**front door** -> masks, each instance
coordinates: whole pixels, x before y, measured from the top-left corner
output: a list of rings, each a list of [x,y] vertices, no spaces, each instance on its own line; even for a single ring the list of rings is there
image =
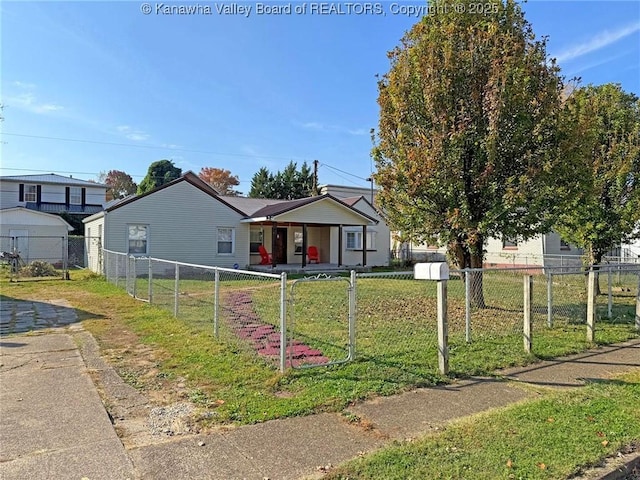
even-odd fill
[[[274,261],[278,264],[287,264],[287,228],[277,228],[276,235],[275,248],[273,254]]]

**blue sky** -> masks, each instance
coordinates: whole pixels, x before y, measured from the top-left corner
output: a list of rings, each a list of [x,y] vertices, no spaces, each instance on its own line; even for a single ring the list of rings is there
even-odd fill
[[[0,101],[5,105],[0,138],[0,175],[17,175],[53,172],[93,180],[101,171],[124,170],[140,183],[152,161],[168,158],[185,171],[209,167],[227,168],[241,179],[240,191],[249,192],[251,176],[263,165],[272,171],[283,169],[290,160],[298,162],[320,160],[320,183],[369,186],[371,140],[369,130],[378,124],[376,74],[383,74],[390,68],[386,54],[419,18],[396,12],[399,7],[425,5],[419,1],[381,2],[381,14],[296,14],[294,10],[306,2],[291,2],[292,14],[258,15],[256,2],[150,1],[152,13],[142,14],[144,1],[13,2],[0,1],[1,69]],[[624,90],[640,95],[640,1],[542,1],[531,0],[523,6],[537,36],[549,35],[548,54],[557,57],[565,77],[581,76],[583,84],[620,83]],[[162,15],[162,5],[192,5],[200,11],[193,15]],[[219,14],[216,8],[222,5],[252,7],[250,15]],[[203,12],[208,5],[213,14]]]

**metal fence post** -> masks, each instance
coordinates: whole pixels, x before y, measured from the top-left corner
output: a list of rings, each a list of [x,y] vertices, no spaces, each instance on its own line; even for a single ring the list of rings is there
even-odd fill
[[[437,323],[438,345],[438,361],[440,373],[444,375],[448,375],[449,369],[448,340],[447,307],[447,280],[437,280]]]
[[[215,277],[214,284],[214,335],[217,339],[219,336],[219,271],[217,267],[215,267],[214,274],[214,279]]]
[[[178,317],[179,309],[179,281],[180,277],[179,272],[179,264],[175,263],[175,275],[174,298],[174,317],[176,318]]]
[[[608,285],[608,304],[607,315],[610,320],[612,317],[613,300],[612,291],[612,274],[611,267],[608,267],[607,275]]]
[[[587,328],[587,342],[594,342],[594,334],[596,310],[595,281],[597,280],[596,273],[593,269],[593,267],[590,267],[588,278],[588,287],[587,310],[587,316],[586,320]]]
[[[356,355],[356,280],[356,274],[355,270],[351,270],[350,275],[349,305],[349,355],[349,360],[354,360]]]
[[[115,283],[116,287],[118,286],[119,270],[119,260],[117,256],[116,255],[115,270]]]
[[[286,310],[286,298],[287,276],[286,272],[281,273],[280,298],[280,372],[284,373],[286,369],[287,337]]]
[[[62,257],[63,279],[68,280],[70,279],[69,275],[68,260],[68,249],[69,251],[68,237],[61,237],[62,247]]]
[[[152,260],[150,256],[148,259],[148,296],[149,302],[151,305],[153,298],[153,289],[152,285],[153,277],[153,269]]]
[[[547,323],[549,328],[553,328],[553,274],[550,270],[547,275]]]
[[[469,343],[471,342],[471,281],[471,276],[468,268],[463,270],[465,277],[465,334],[466,342]]]
[[[126,282],[128,285],[130,281],[132,286],[131,291],[133,298],[137,298],[137,257],[130,257],[128,262],[129,266],[128,274]],[[130,263],[133,263],[133,267],[132,269]]]
[[[524,310],[523,333],[524,348],[526,353],[531,353],[532,345],[532,339],[531,334],[532,330],[531,326],[532,308],[532,303],[533,277],[530,275],[524,275]]]
[[[637,273],[638,277],[637,291],[636,298],[635,323],[635,327],[637,331],[640,331],[640,272]]]

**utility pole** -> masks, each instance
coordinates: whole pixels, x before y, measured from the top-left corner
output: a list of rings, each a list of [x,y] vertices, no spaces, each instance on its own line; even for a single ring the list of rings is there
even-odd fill
[[[371,190],[370,199],[372,206],[374,203],[374,180],[372,176],[370,177],[365,179],[365,181],[369,181],[371,184]]]
[[[314,159],[313,164],[313,184],[312,189],[311,196],[317,196],[318,194],[318,167],[319,161]]]

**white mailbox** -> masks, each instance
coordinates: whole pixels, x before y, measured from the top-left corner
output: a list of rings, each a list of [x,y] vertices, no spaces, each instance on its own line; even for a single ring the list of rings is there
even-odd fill
[[[421,280],[449,280],[449,268],[447,263],[443,262],[433,262],[431,263],[417,263],[414,267],[414,278]]]

